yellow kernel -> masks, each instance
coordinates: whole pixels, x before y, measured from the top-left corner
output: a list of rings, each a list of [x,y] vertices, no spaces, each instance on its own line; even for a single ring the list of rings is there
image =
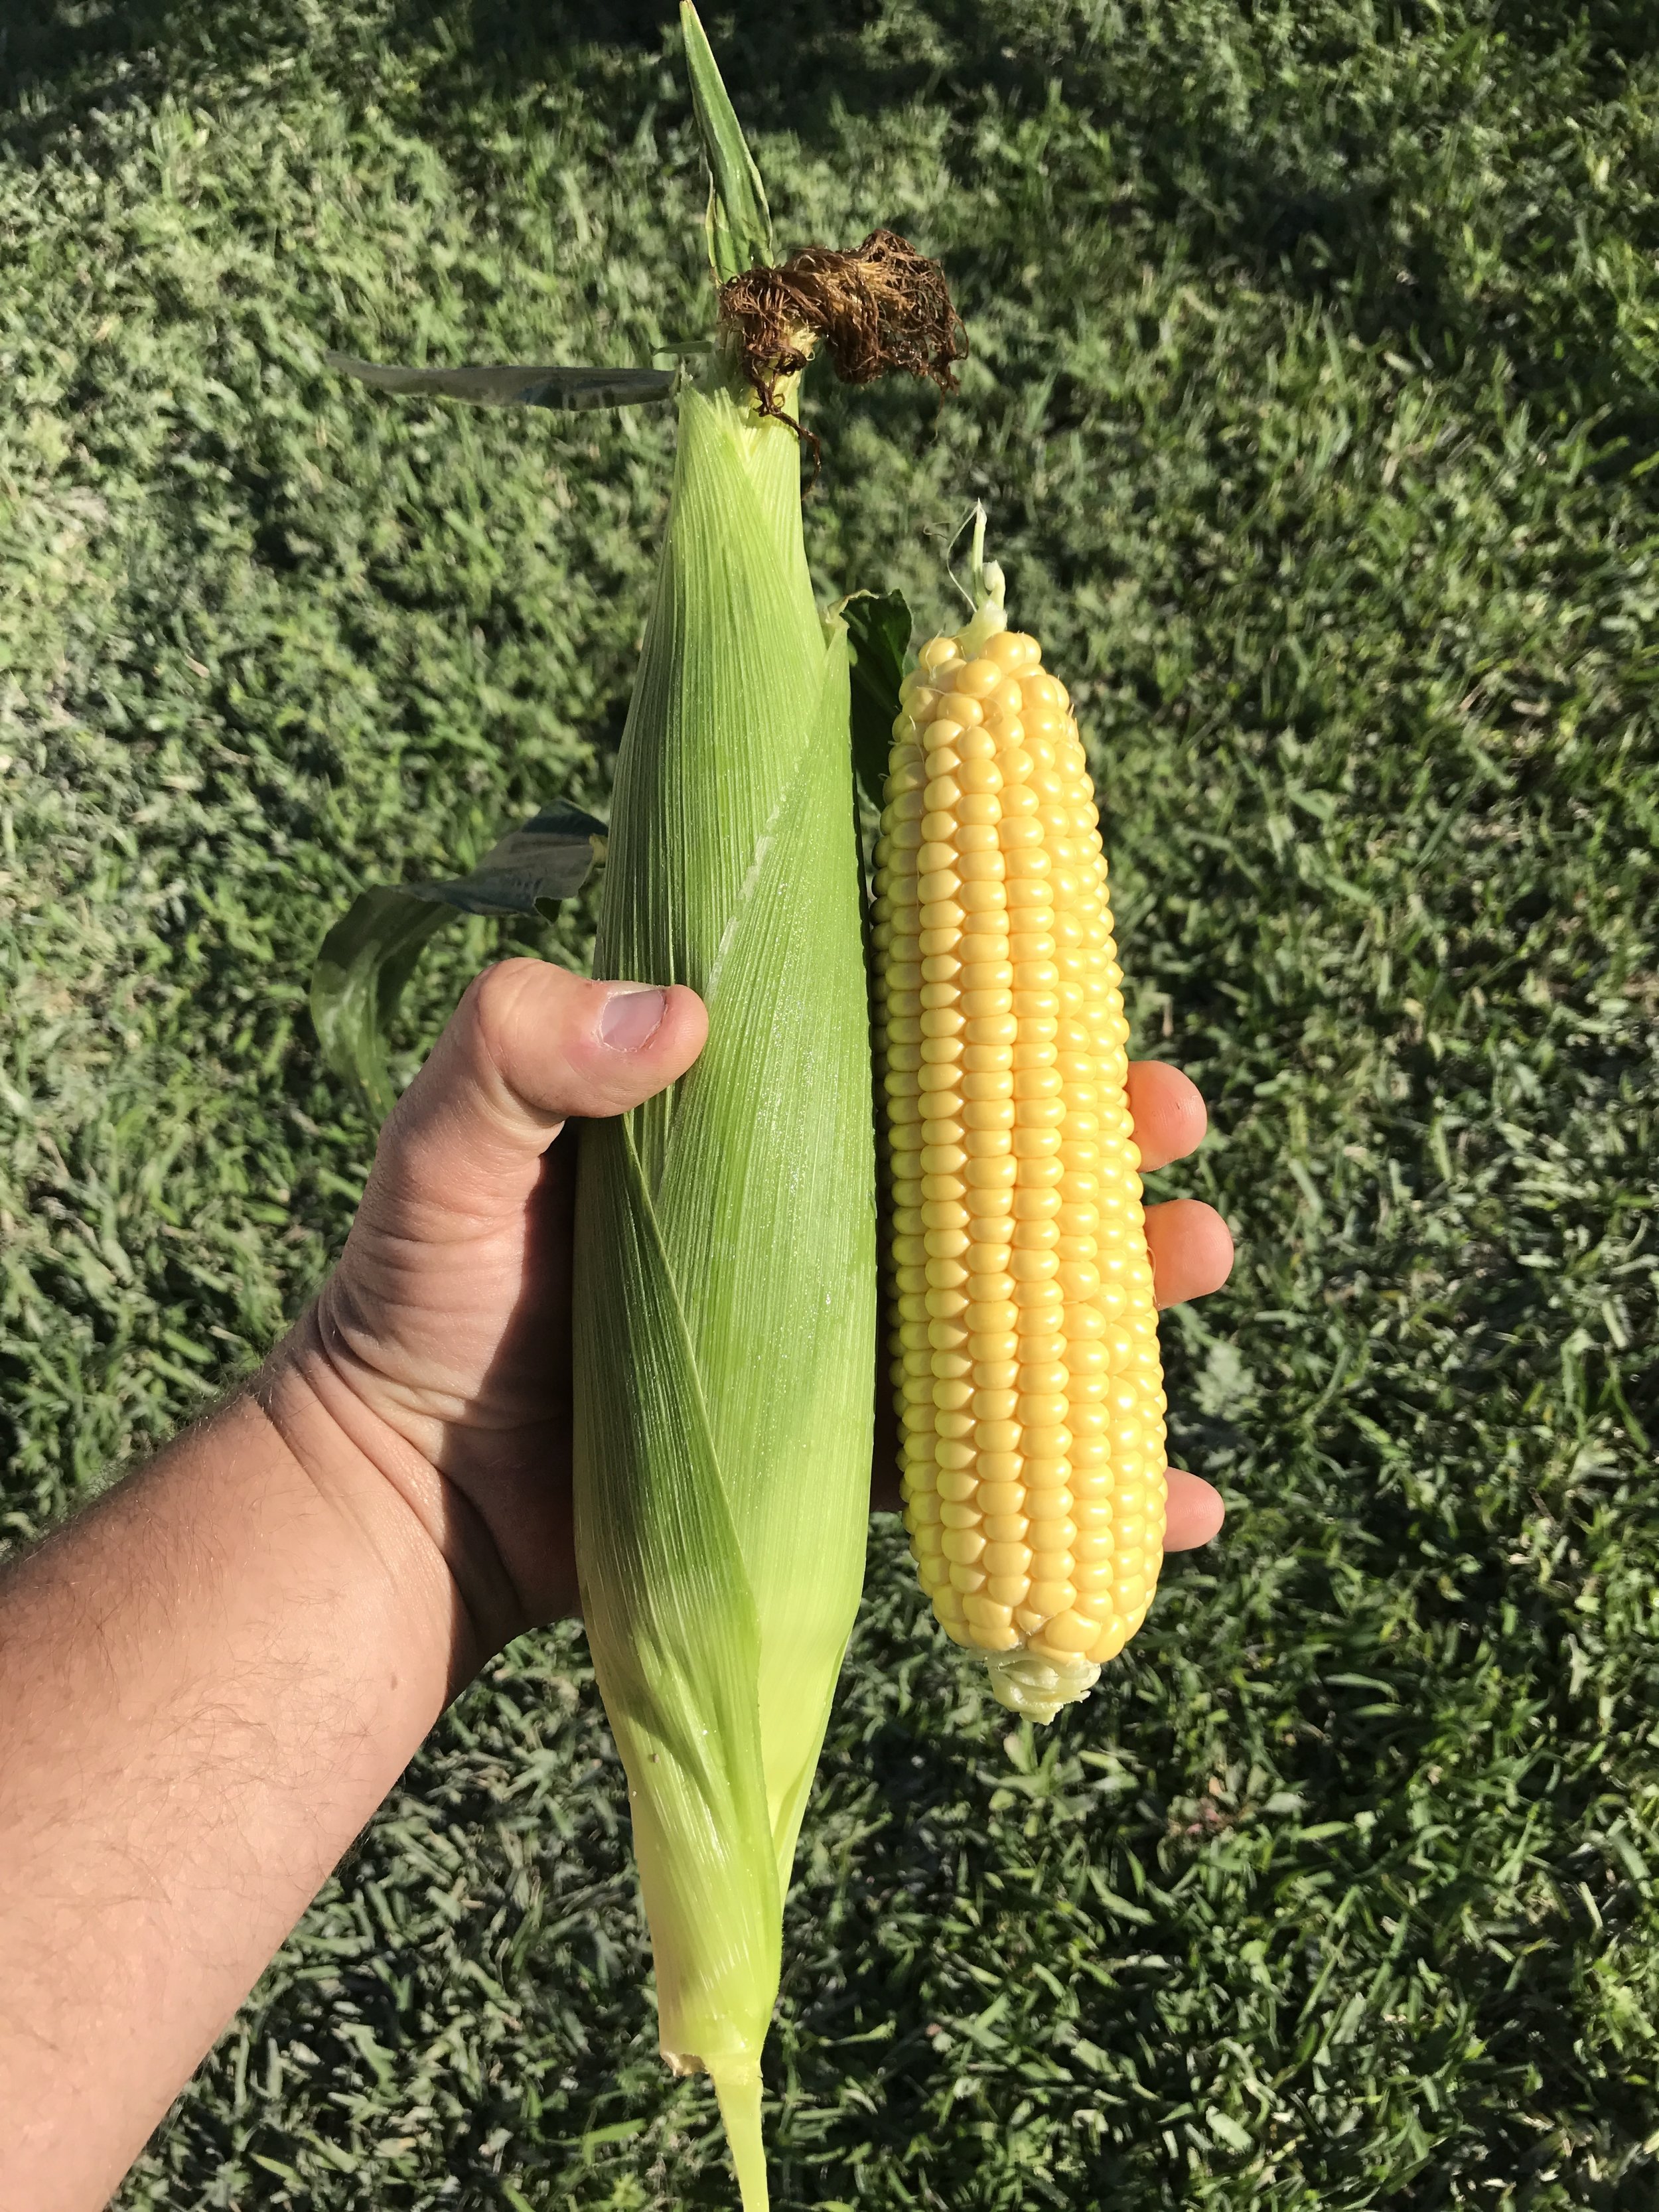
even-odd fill
[[[1057,1186],[1034,1188],[1019,1188],[1012,1196],[1012,1212],[1014,1218],[1021,1223],[1039,1224],[1052,1224],[1061,1212],[1061,1193]]]
[[[1025,1470],[1025,1460],[1018,1451],[981,1451],[977,1454],[976,1465],[981,1487],[987,1484],[1005,1484],[1022,1480]]]
[[[956,854],[955,871],[963,884],[1000,884],[1005,877],[1006,864],[999,849],[966,851],[959,846]],[[963,838],[968,834],[964,831],[957,834]]]
[[[981,1340],[1012,1340],[1018,1310],[1010,1303],[993,1297],[975,1297],[966,1304],[964,1316],[976,1346]]]
[[[970,1565],[975,1563],[985,1550],[987,1539],[976,1525],[973,1528],[947,1527],[942,1543],[943,1554],[955,1564]]]
[[[963,1105],[963,1131],[970,1146],[974,1138],[985,1134],[1001,1134],[1010,1144],[1013,1139],[1013,1099],[968,1099]]]
[[[1012,1086],[1013,1048],[1006,1044],[988,1043],[979,1041],[972,1035],[971,1018],[965,1017],[963,1032],[962,1063],[965,1073],[996,1073],[1007,1076]],[[981,1095],[1012,1095],[1011,1090],[1003,1092]]]
[[[965,1261],[975,1301],[1015,1307],[1012,1321],[987,1321],[987,1327],[1018,1326],[1015,1285],[1006,1271],[1007,1248],[988,1243],[976,1243]]]
[[[963,1068],[961,1091],[964,1100],[1013,1102],[1014,1077],[1011,1070],[984,1066],[981,1062],[983,1055],[994,1048],[969,1048],[976,1064]]]
[[[1023,1056],[1028,1060],[1032,1048],[1027,1046],[1015,1048],[1013,1072],[1014,1096],[1045,1107],[1051,1103],[1064,1105],[1062,1078],[1052,1066],[1021,1064]],[[928,1033],[924,1024],[924,1058],[929,1057],[925,1042]]]
[[[1019,1284],[1015,1286],[1014,1304],[1019,1310],[1023,1346],[1038,1338],[1049,1338],[1063,1331],[1064,1306],[1050,1299],[1054,1285]]]
[[[1024,1486],[1016,1480],[988,1480],[981,1478],[977,1500],[988,1524],[993,1518],[1022,1515],[1024,1495]],[[1024,1534],[1023,1520],[1020,1535]],[[988,1530],[994,1536],[997,1532]]]
[[[988,1340],[1000,1347],[994,1351],[976,1352],[972,1370],[976,1389],[990,1390],[1012,1390],[1018,1376],[1018,1339],[1011,1333],[1007,1337]]]
[[[968,662],[954,679],[958,690],[977,700],[982,700],[993,695],[1006,679],[1006,672],[993,657],[982,654]]]
[[[976,1381],[982,1380],[988,1374],[1013,1370],[1018,1340],[1013,1330],[975,1329],[971,1332],[969,1347]]]
[[[1056,1276],[1059,1264],[1052,1253],[1015,1249],[1012,1255],[1009,1271],[1018,1283],[1033,1283],[1047,1281]],[[924,1206],[924,1217],[929,1209]]]
[[[1034,1556],[1029,1547],[1018,1541],[988,1542],[982,1556],[982,1563],[987,1571],[993,1576],[1029,1576]]]
[[[1069,1381],[1069,1370],[1063,1362],[1036,1359],[1022,1359],[1019,1377],[1019,1389],[1025,1393],[1047,1395],[1066,1392]]]
[[[988,1195],[992,1194],[1010,1196],[1013,1194],[1017,1173],[1016,1164],[1011,1153],[982,1154],[970,1152],[963,1172],[964,1179],[971,1191]],[[977,1211],[980,1200],[970,1197],[969,1203]]]
[[[1013,1453],[1018,1449],[1022,1431],[1019,1423],[1012,1420],[977,1422],[974,1431],[975,1443],[981,1453]]]
[[[1076,1601],[1077,1592],[1069,1580],[1060,1579],[1039,1582],[1034,1579],[1028,1595],[1028,1607],[1044,1614],[1048,1620],[1042,1634],[1046,1639],[1051,1636],[1056,1616],[1066,1615]],[[1062,1645],[1055,1648],[1083,1650],[1087,1646],[1079,1641],[1074,1646]],[[1092,1641],[1098,1630],[1091,1626],[1088,1639]]]
[[[1016,1644],[1020,1640],[1012,1629],[1012,1608],[1024,1604],[1029,1590],[1029,1578],[1022,1574],[993,1574],[988,1575],[981,1601],[992,1600],[1010,1617],[1009,1645]]]
[[[1065,1609],[1058,1607],[1032,1641],[1032,1649],[1072,1657],[1089,1651],[1100,1639],[1103,1632],[1099,1622],[1070,1610],[1077,1594],[1066,1585],[1033,1586],[1028,1596],[1026,1610],[1036,1608],[1040,1595],[1045,1598],[1056,1588],[1066,1590]]]
[[[1011,1154],[1000,1154],[988,1158],[971,1156],[963,1170],[966,1201],[975,1216],[996,1224],[994,1230],[987,1232],[996,1243],[1006,1243],[1010,1240],[1012,1211],[1018,1198],[1013,1175],[1006,1171],[1016,1167]]]
[[[968,1615],[973,1648],[979,1650],[1001,1650],[1017,1648],[1021,1640],[1013,1626],[1012,1607],[993,1602],[991,1587],[988,1583],[984,1589],[964,1600],[964,1605],[976,1608]]]
[[[1064,1395],[1057,1392],[1028,1393],[1021,1392],[1018,1401],[1018,1416],[1022,1424],[1031,1430],[1056,1428],[1066,1422],[1068,1401]]]
[[[958,688],[943,694],[939,701],[938,715],[965,730],[981,724],[984,718],[984,711],[979,699]],[[937,720],[930,727],[938,727]]]
[[[1046,1479],[1048,1482],[1064,1482],[1072,1473],[1069,1455],[1073,1440],[1072,1431],[1064,1425],[1047,1428],[1030,1426],[1022,1427],[1022,1448],[1026,1462],[1026,1480],[1034,1486]]]
[[[921,926],[919,942],[930,950],[939,950],[957,939],[965,916],[965,909],[955,900],[941,900],[921,905],[919,909]]]

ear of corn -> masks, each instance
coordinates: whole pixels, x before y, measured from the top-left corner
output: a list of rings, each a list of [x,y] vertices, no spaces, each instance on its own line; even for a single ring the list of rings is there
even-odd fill
[[[997,1696],[1041,1721],[1087,1691],[1146,1615],[1161,1562],[1165,1494],[1164,1409],[1156,1313],[1126,1082],[1126,1024],[1095,797],[1066,691],[1042,668],[1037,641],[1006,629],[1000,570],[983,561],[983,514],[975,537],[976,613],[963,632],[924,645],[895,728],[877,862],[878,1027],[893,1213],[891,1375],[902,1428],[903,1487],[912,1550],[937,1618],[955,1641],[985,1653]]]
[[[778,1987],[781,1909],[799,1825],[861,1585],[868,1503],[875,1328],[874,1172],[867,1007],[854,823],[846,629],[819,619],[804,556],[798,440],[781,422],[763,420],[719,353],[679,397],[679,446],[667,532],[617,777],[594,970],[607,976],[695,987],[709,1009],[709,1042],[689,1075],[632,1114],[583,1129],[576,1244],[576,1539],[583,1609],[600,1687],[627,1771],[635,1846],[655,1957],[661,2044],[672,2065],[713,2075],[750,2209],[765,2204],[758,2060]]]

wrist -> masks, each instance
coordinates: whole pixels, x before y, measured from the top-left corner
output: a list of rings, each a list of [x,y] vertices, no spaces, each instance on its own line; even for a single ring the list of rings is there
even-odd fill
[[[487,1529],[476,1511],[418,1447],[368,1404],[331,1351],[317,1305],[312,1306],[255,1377],[249,1395],[305,1476],[373,1553],[414,1624],[428,1625],[443,1645],[451,1698],[457,1693],[514,1632],[514,1592]]]

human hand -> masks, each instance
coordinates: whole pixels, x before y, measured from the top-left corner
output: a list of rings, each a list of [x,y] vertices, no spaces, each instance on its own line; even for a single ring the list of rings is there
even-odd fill
[[[1231,1237],[1219,1213],[1201,1200],[1176,1199],[1152,1204],[1146,1208],[1146,1231],[1158,1304],[1163,1308],[1208,1294],[1225,1284],[1235,1253]],[[1151,1173],[1195,1151],[1206,1132],[1207,1116],[1202,1097],[1188,1078],[1164,1062],[1135,1062],[1127,1072],[1128,1100],[1143,1170]],[[1187,1471],[1170,1468],[1164,1543],[1166,1552],[1196,1548],[1218,1534],[1224,1516],[1223,1500],[1212,1485]],[[889,1510],[900,1509],[899,1436],[884,1358],[878,1390],[875,1504]]]
[[[372,1172],[338,1266],[276,1360],[277,1377],[261,1391],[269,1404],[296,1382],[397,1486],[445,1556],[468,1616],[467,1650],[456,1655],[458,1681],[520,1631],[577,1608],[572,1527],[571,1254],[576,1153],[567,1119],[619,1114],[662,1089],[690,1067],[706,1040],[707,1014],[694,991],[586,981],[550,962],[515,957],[477,976],[382,1130]]]
[[[586,981],[550,963],[515,958],[477,977],[383,1131],[372,1173],[338,1267],[282,1353],[262,1394],[270,1403],[289,1378],[304,1389],[401,1492],[446,1557],[466,1607],[471,1648],[457,1661],[462,1676],[520,1630],[576,1607],[571,1505],[571,1265],[574,1144],[558,1140],[566,1119],[623,1112],[688,1069],[706,1037],[706,1013],[694,992]],[[1200,1201],[1175,1199],[1147,1208],[1146,1231],[1161,1304],[1204,1294],[1226,1279],[1232,1243],[1220,1217]],[[1204,1103],[1189,1079],[1162,1063],[1137,1063],[1129,1072],[1130,1102],[1144,1165],[1150,1171],[1194,1150],[1206,1130]],[[1166,1547],[1178,1550],[1206,1541],[1221,1526],[1222,1502],[1207,1482],[1171,1469]],[[894,1431],[884,1409],[878,1441],[874,1504],[898,1504]]]

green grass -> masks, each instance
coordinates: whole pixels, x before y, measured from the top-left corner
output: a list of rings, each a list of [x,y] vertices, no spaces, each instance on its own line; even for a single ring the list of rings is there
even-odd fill
[[[924,1621],[890,1522],[877,1528],[868,1600],[805,1833],[769,2078],[782,2206],[880,2208],[1650,2207],[1659,2189],[1659,1497],[1655,1492],[1659,368],[1659,28],[1636,4],[1332,0],[749,0],[710,23],[791,244],[892,224],[947,260],[975,349],[957,404],[902,390],[817,397],[828,458],[808,533],[823,592],[896,583],[942,617],[941,541],[982,494],[1017,603],[1075,688],[1103,777],[1139,1044],[1191,1067],[1212,1101],[1212,1143],[1161,1186],[1213,1197],[1242,1242],[1232,1288],[1166,1326],[1180,1452],[1228,1490],[1226,1541],[1171,1572],[1151,1626],[1094,1698],[1039,1741],[1020,1736]],[[603,805],[666,489],[668,425],[646,414],[526,422],[378,401],[323,373],[319,350],[623,362],[698,325],[701,178],[665,9],[548,6],[416,0],[56,0],[0,34],[9,129],[0,165],[0,1369],[5,1531],[26,1539],[258,1359],[342,1239],[373,1140],[317,1059],[303,989],[319,935],[360,884],[444,872],[559,792]],[[574,1631],[517,1646],[453,1715],[276,1964],[126,2185],[122,2207],[636,2208],[730,2203],[708,2094],[657,2063],[619,1773]],[[441,942],[410,998],[403,1069],[499,937],[481,924]],[[586,915],[515,940],[580,958]]]

